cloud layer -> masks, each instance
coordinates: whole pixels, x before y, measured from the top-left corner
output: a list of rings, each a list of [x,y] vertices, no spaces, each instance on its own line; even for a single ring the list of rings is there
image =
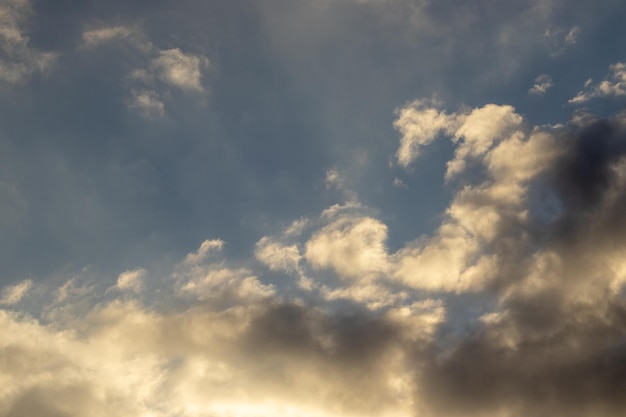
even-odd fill
[[[509,2],[440,0],[267,0],[255,3],[187,0],[168,2],[6,0],[0,7],[0,400],[0,417],[138,416],[143,417],[363,417],[523,417],[527,416],[618,417],[626,412],[626,257],[626,114],[618,108],[624,93],[624,58],[611,44],[626,33],[624,1],[513,0]]]
[[[75,416],[93,412],[105,415],[260,416],[279,414],[297,416],[384,416],[529,415],[618,416],[626,409],[621,390],[626,384],[623,366],[626,307],[623,297],[626,269],[623,259],[626,168],[626,117],[578,120],[558,128],[528,128],[512,107],[493,105],[451,113],[414,104],[398,114],[402,150],[407,132],[417,132],[407,122],[441,118],[447,121],[419,136],[422,145],[444,132],[457,144],[446,175],[458,188],[436,233],[410,242],[392,254],[386,246],[388,227],[357,199],[327,208],[317,218],[299,219],[278,235],[264,237],[256,244],[256,259],[267,267],[233,263],[223,256],[224,241],[208,240],[175,265],[160,284],[145,268],[120,273],[116,284],[102,295],[87,277],[75,277],[57,289],[26,282],[3,289],[3,305],[18,307],[39,298],[48,301],[40,304],[38,319],[2,309],[0,319],[4,328],[2,378],[4,386],[11,387],[0,400],[3,415]],[[469,293],[490,298],[477,315],[463,319],[464,332],[452,329],[461,322],[448,321],[449,295]],[[267,270],[285,274],[295,285],[278,285],[267,281]],[[406,117],[407,112],[420,112],[415,118]]]

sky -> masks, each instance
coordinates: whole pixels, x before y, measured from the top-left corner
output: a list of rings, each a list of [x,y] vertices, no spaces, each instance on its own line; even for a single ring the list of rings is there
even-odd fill
[[[0,417],[275,417],[549,417],[612,417],[626,414],[626,28],[626,4],[621,0],[255,0],[56,0],[0,0],[0,388]]]

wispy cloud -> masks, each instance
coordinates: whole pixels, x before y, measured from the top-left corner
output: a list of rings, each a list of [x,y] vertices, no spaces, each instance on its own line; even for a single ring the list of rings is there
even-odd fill
[[[26,32],[25,26],[30,13],[30,3],[25,0],[8,0],[0,4],[0,49],[2,53],[0,60],[0,80],[12,84],[22,81],[29,76],[36,73],[46,73],[54,64],[57,57],[56,53],[40,51],[31,47]]]
[[[207,93],[202,81],[203,71],[210,67],[208,58],[200,54],[183,53],[179,48],[167,49],[161,49],[154,45],[140,28],[135,26],[103,26],[83,31],[81,48],[91,50],[112,43],[120,43],[129,45],[137,56],[145,63],[143,67],[136,68],[129,73],[127,81],[131,86],[130,96],[126,100],[129,108],[137,111],[147,119],[161,119],[166,113],[167,89],[173,87],[187,94],[202,94]]]
[[[17,284],[4,288],[0,296],[0,305],[12,305],[16,304],[29,292],[33,285],[32,280],[26,280]]]
[[[528,93],[531,95],[542,95],[546,93],[550,88],[554,86],[551,76],[547,74],[541,74],[535,78],[535,84],[529,89]]]
[[[617,97],[626,95],[626,64],[619,62],[609,66],[610,73],[605,80],[595,84],[594,85],[591,79],[587,80],[584,87],[575,97],[569,100],[569,103],[576,104],[585,102],[595,98],[604,97]]]

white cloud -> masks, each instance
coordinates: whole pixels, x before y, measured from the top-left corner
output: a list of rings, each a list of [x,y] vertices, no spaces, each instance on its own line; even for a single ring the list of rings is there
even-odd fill
[[[300,270],[299,263],[302,257],[296,244],[287,245],[267,237],[263,237],[255,244],[255,255],[258,260],[267,266],[272,270],[290,272],[297,272]]]
[[[214,259],[222,251],[223,241],[219,240],[205,240],[196,252],[188,254],[176,269],[177,287],[180,294],[204,301],[208,300],[221,304],[237,304],[243,302],[252,302],[262,300],[275,295],[274,286],[262,284],[250,270],[243,268],[232,267],[223,262]]]
[[[0,413],[4,415],[75,416],[85,415],[106,416],[134,415],[155,417],[212,415],[218,417],[233,417],[279,415],[298,417],[353,417],[365,414],[376,417],[407,417],[413,415],[415,350],[428,346],[445,317],[445,309],[441,301],[428,299],[385,310],[377,318],[336,316],[321,309],[283,302],[270,291],[257,298],[256,287],[251,291],[241,268],[227,266],[228,262],[218,257],[221,241],[204,241],[198,251],[189,254],[176,266],[175,281],[184,285],[162,294],[162,302],[174,300],[173,307],[158,310],[134,300],[113,300],[93,303],[86,311],[70,306],[75,300],[69,296],[47,308],[63,310],[64,314],[51,314],[55,319],[50,324],[0,309],[0,326],[4,333],[0,345],[3,361],[0,383],[5,388],[0,398]],[[118,282],[132,282],[137,270],[121,274]],[[206,295],[189,300],[187,290]],[[238,301],[232,298],[234,288],[238,293]]]
[[[32,280],[26,280],[14,285],[6,287],[3,289],[0,295],[0,305],[15,305],[29,292],[33,285]]]
[[[163,117],[165,111],[165,107],[163,103],[160,99],[159,95],[156,91],[148,90],[132,90],[129,103],[129,107],[133,109],[137,109],[143,117],[150,119],[157,119]]]
[[[467,164],[473,159],[480,158],[486,154],[496,141],[515,134],[522,124],[522,117],[517,114],[512,106],[488,104],[481,108],[473,109],[469,114],[456,116],[462,121],[454,133],[454,141],[459,144],[456,149],[454,159],[448,162],[448,166],[445,178],[449,179],[463,172]]]
[[[313,267],[318,269],[329,268],[333,269],[343,279],[368,280],[384,273],[387,269],[387,254],[385,244],[387,237],[387,227],[376,219],[369,217],[354,217],[342,216],[317,232],[312,237],[306,244],[305,253],[305,258]]]
[[[459,123],[455,115],[449,115],[443,112],[438,109],[438,103],[433,100],[417,100],[402,108],[395,111],[399,118],[394,122],[394,126],[402,135],[399,148],[396,154],[399,165],[406,168],[418,157],[423,147],[429,144],[436,139],[439,134],[444,133],[448,134],[456,129]]]
[[[31,12],[29,2],[25,0],[8,0],[0,4],[0,49],[2,53],[0,59],[0,81],[14,84],[22,81],[29,76],[36,73],[44,73],[52,67],[57,57],[55,53],[44,52],[31,48],[29,44],[29,39],[26,35],[24,25]]]
[[[152,60],[151,67],[158,78],[165,82],[180,88],[185,91],[200,92],[204,92],[204,88],[202,85],[202,69],[208,66],[209,62],[206,57],[183,53],[177,48],[175,49],[163,50],[159,51],[158,57]]]
[[[548,89],[554,86],[551,76],[547,74],[541,74],[535,78],[535,84],[529,89],[528,93],[531,95],[542,95],[546,93]]]
[[[605,97],[618,97],[626,95],[626,64],[622,62],[618,62],[609,66],[610,75],[604,80],[592,86],[592,80],[590,79],[585,82],[585,88],[581,91],[573,98],[569,100],[569,103],[576,104],[582,103],[590,100],[594,98]]]
[[[116,284],[116,288],[123,291],[131,291],[136,293],[140,292],[143,286],[143,279],[147,273],[144,269],[138,269],[136,270],[132,270],[126,271],[122,273],[118,276]]]
[[[522,225],[527,222],[527,191],[529,182],[549,166],[552,161],[561,154],[552,134],[538,129],[527,133],[522,117],[516,113],[513,107],[490,104],[483,107],[449,115],[458,123],[446,132],[457,145],[453,158],[448,162],[447,179],[459,176],[471,162],[482,170],[484,176],[465,180],[463,187],[457,191],[440,226],[433,236],[420,238],[390,256],[390,275],[408,286],[427,290],[460,292],[481,290],[497,278],[502,262],[498,251],[494,251],[492,246],[497,240],[507,239],[507,234],[517,229],[510,225],[518,224]]]
[[[208,58],[200,54],[183,53],[179,48],[163,50],[154,45],[143,31],[135,26],[105,26],[83,32],[81,47],[85,49],[93,49],[115,41],[131,46],[135,54],[144,61],[144,65],[131,71],[128,75],[126,81],[130,86],[130,96],[126,101],[128,108],[136,111],[142,116],[148,119],[161,119],[166,113],[166,103],[172,86],[179,89],[184,93],[205,94],[206,90],[202,83],[203,71],[210,66]]]
[[[418,157],[422,148],[431,143],[441,134],[451,137],[458,145],[456,150],[454,159],[449,162],[446,177],[450,179],[464,170],[468,162],[485,154],[496,141],[512,134],[521,127],[522,119],[515,111],[513,107],[508,105],[500,106],[492,104],[466,112],[448,114],[435,107],[427,107],[431,102],[424,100],[416,100],[405,107],[396,111],[398,118],[394,123],[394,127],[399,130],[402,135],[396,157],[401,166],[406,167]]]

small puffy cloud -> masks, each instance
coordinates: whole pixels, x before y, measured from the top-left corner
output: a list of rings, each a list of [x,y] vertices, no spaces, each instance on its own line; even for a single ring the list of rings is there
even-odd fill
[[[397,160],[400,166],[407,167],[418,157],[423,147],[429,144],[436,139],[439,134],[444,133],[449,134],[454,131],[458,126],[459,122],[454,114],[449,115],[438,109],[437,103],[432,100],[417,100],[400,109],[396,110],[398,118],[394,122],[394,126],[402,135],[400,142],[400,146],[396,154]]]
[[[387,260],[387,253],[385,244],[387,237],[387,226],[376,219],[369,217],[360,217],[342,216],[317,232],[307,241],[304,255],[306,259],[313,267],[318,269],[327,268],[333,269],[343,279],[367,280],[384,272],[388,269]]]
[[[256,243],[255,252],[255,258],[267,266],[272,270],[290,272],[296,272],[300,270],[299,263],[302,257],[299,250],[298,246],[295,244],[288,245],[270,238],[271,237],[264,237]]]
[[[133,26],[105,26],[83,32],[81,49],[86,50],[92,50],[112,42],[120,42],[124,45],[128,45],[139,60],[144,60],[143,65],[129,72],[126,81],[130,88],[130,96],[125,100],[128,108],[137,112],[147,119],[161,119],[166,113],[166,103],[172,87],[178,88],[184,93],[201,94],[207,92],[202,83],[203,70],[209,66],[208,58],[200,54],[183,53],[179,48],[163,50],[154,45],[140,28]]]
[[[583,90],[578,93],[575,97],[569,100],[569,103],[574,104],[582,103],[590,100],[594,98],[605,97],[620,97],[626,95],[626,64],[622,62],[618,62],[609,66],[610,75],[606,79],[592,86],[592,81],[591,79],[586,82]]]
[[[30,47],[28,38],[25,33],[25,24],[30,12],[30,3],[25,0],[7,0],[0,4],[0,55],[0,80],[12,84],[20,82],[29,76],[36,73],[43,73],[50,69],[55,62],[57,57],[54,53],[40,51]]]
[[[535,78],[535,84],[529,89],[528,94],[531,95],[542,95],[546,93],[548,89],[554,86],[551,76],[547,74],[541,74]]]
[[[15,305],[29,292],[33,285],[32,280],[25,280],[17,284],[5,287],[0,294],[0,305]]]
[[[151,67],[158,78],[165,82],[180,88],[185,91],[204,92],[201,79],[202,75],[202,68],[207,67],[209,63],[207,57],[184,53],[177,49],[160,50],[158,57],[152,60]]]
[[[122,273],[118,276],[116,284],[116,288],[122,291],[131,291],[136,293],[140,292],[143,286],[143,279],[147,272],[143,269],[138,269],[136,270],[132,270],[126,271]]]
[[[150,119],[157,119],[163,117],[165,109],[164,105],[156,91],[148,90],[132,90],[129,102],[129,107],[138,110],[143,117]]]

